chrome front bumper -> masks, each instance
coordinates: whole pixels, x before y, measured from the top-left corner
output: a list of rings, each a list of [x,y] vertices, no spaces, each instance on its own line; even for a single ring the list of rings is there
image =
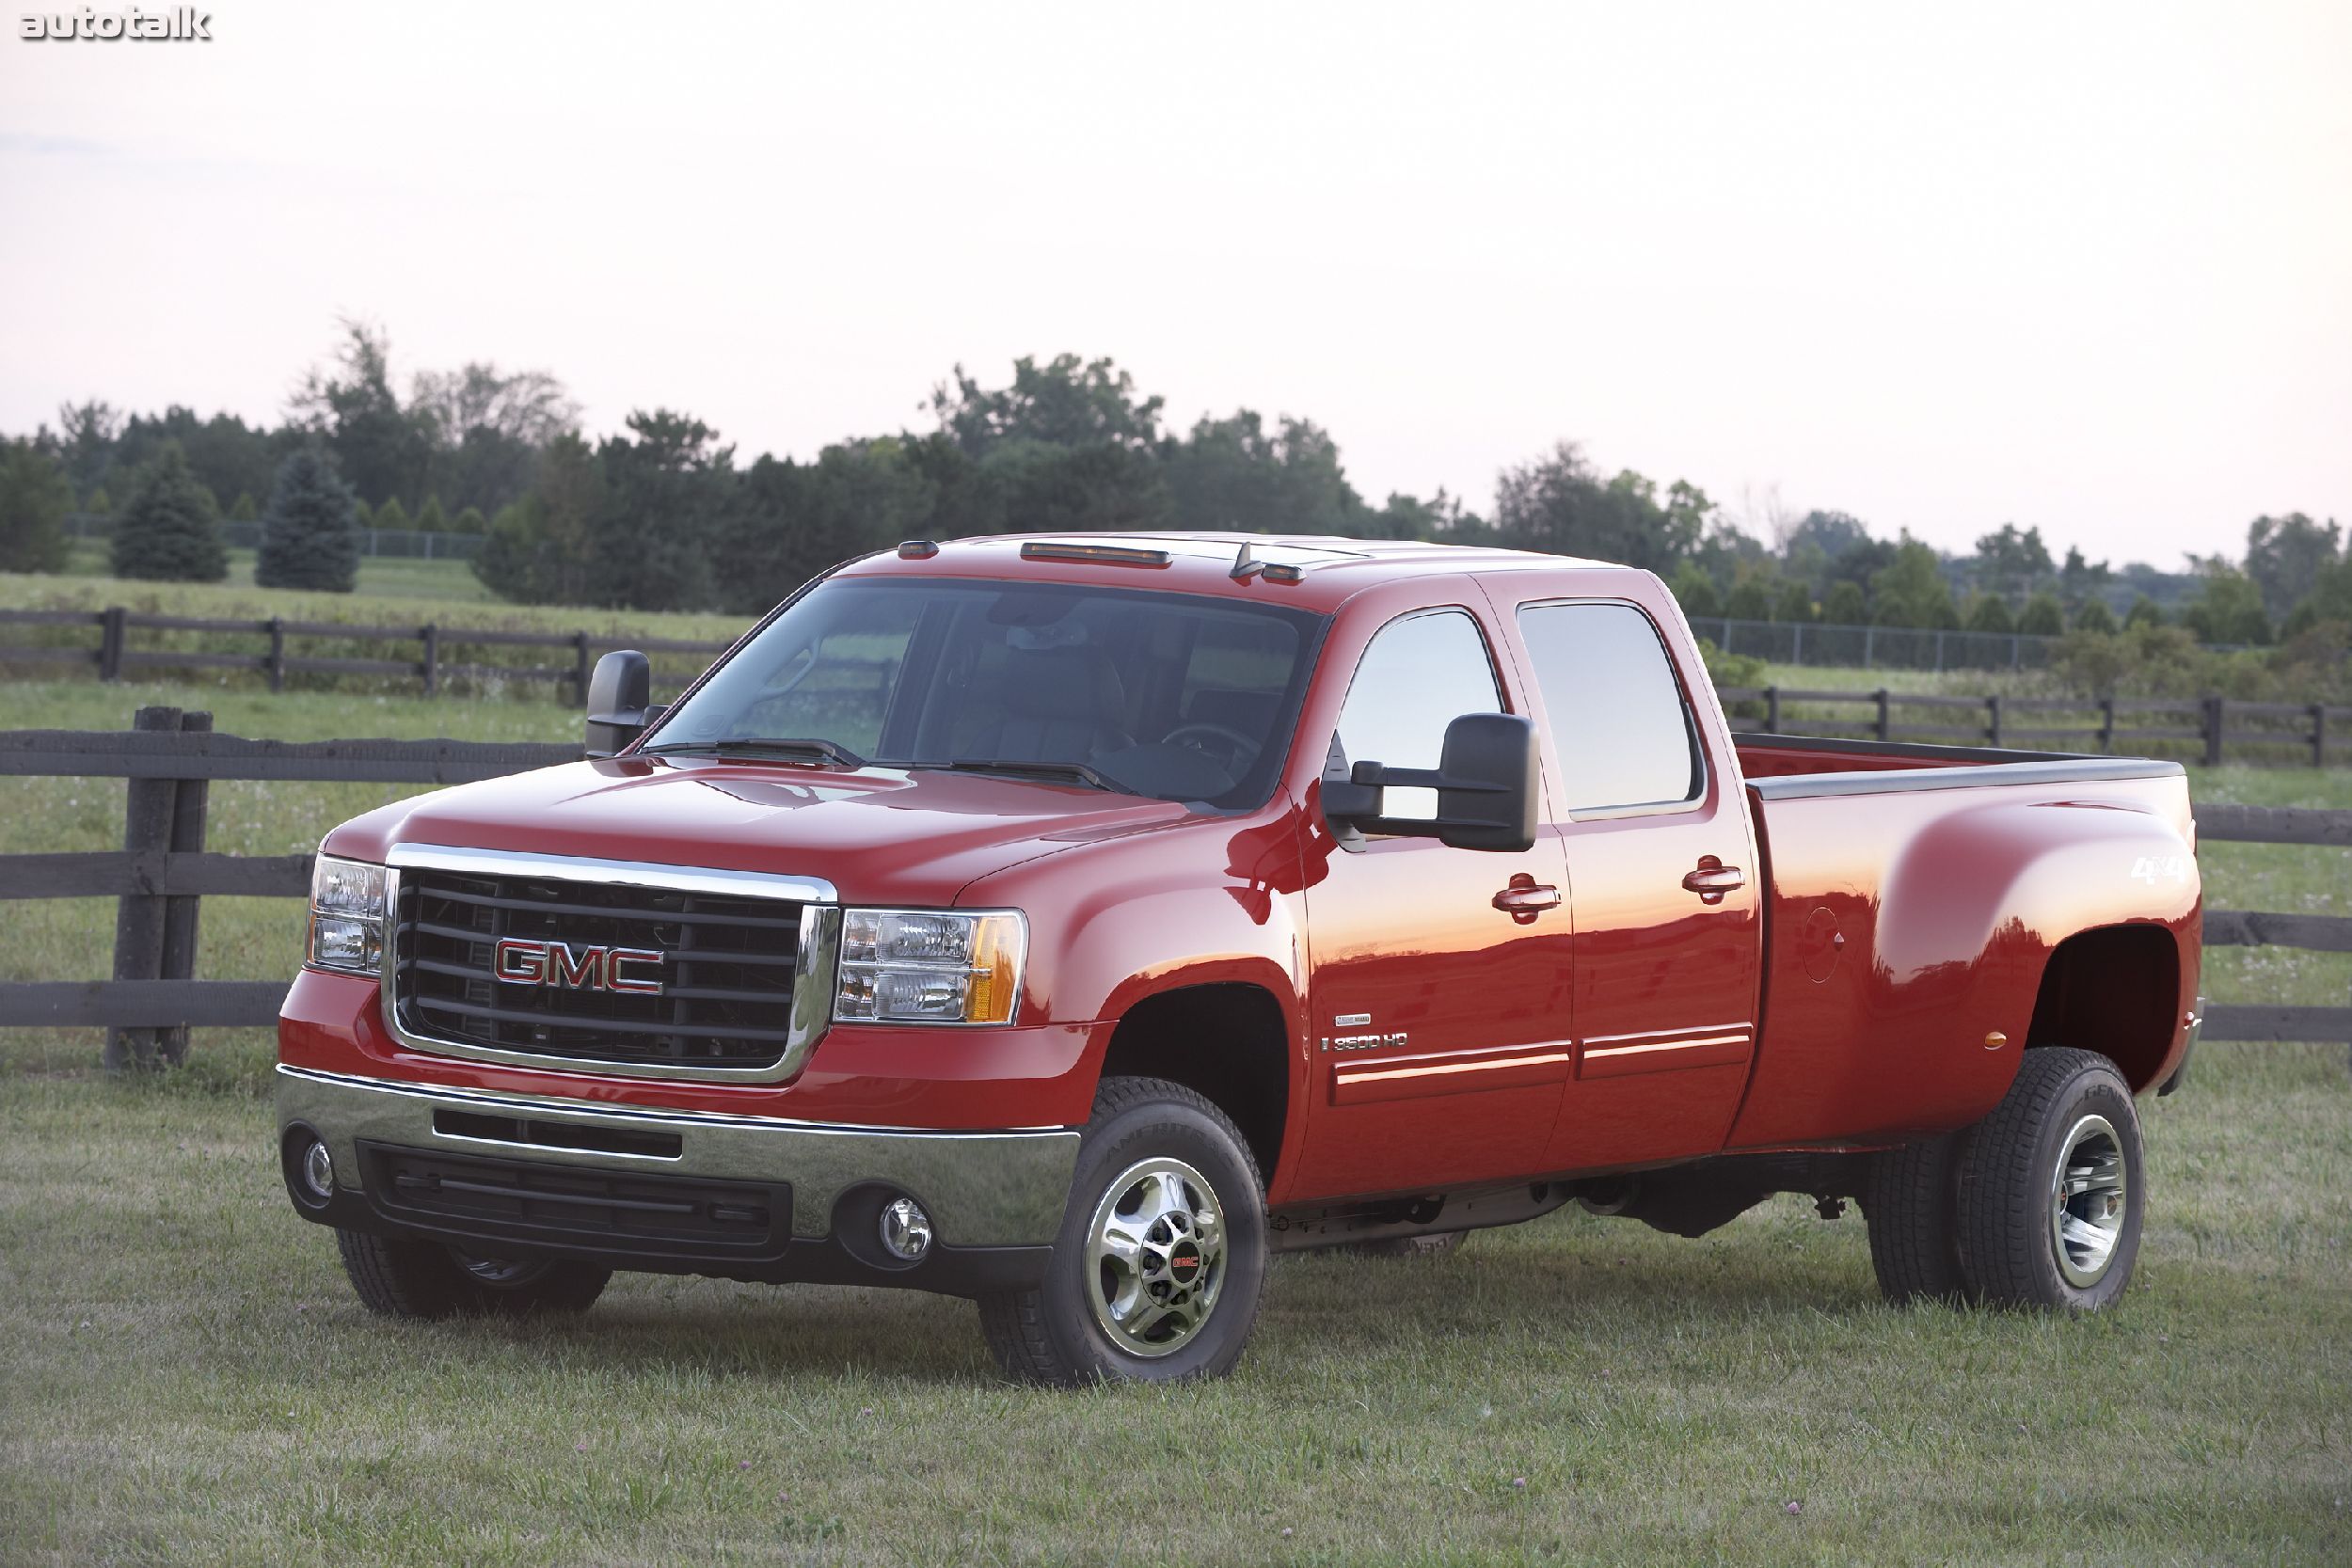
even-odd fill
[[[940,1244],[961,1248],[1050,1246],[1062,1222],[1081,1137],[1074,1128],[958,1132],[821,1124],[776,1117],[634,1108],[421,1085],[280,1066],[276,1070],[279,1133],[300,1123],[327,1144],[339,1188],[360,1189],[363,1169],[358,1142],[575,1167],[790,1185],[793,1238],[813,1241],[832,1234],[836,1205],[851,1190],[886,1185],[914,1197],[931,1216]],[[675,1156],[563,1147],[564,1127],[608,1134],[663,1134],[677,1138]],[[455,1134],[436,1128],[437,1113],[535,1123],[532,1142]]]

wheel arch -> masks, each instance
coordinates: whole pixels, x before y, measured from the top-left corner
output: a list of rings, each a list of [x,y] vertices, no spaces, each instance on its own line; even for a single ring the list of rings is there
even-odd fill
[[[2177,1006],[2184,958],[2178,939],[2167,926],[2147,922],[2093,927],[2066,937],[2051,952],[2042,968],[2024,1048],[2073,1047],[2100,1053],[2115,1063],[2136,1095],[2153,1087],[2166,1072],[2180,1033]]]
[[[1120,1016],[1103,1056],[1102,1076],[1152,1076],[1186,1085],[1217,1105],[1240,1130],[1269,1187],[1288,1143],[1292,1110],[1291,1026],[1281,1001],[1267,987],[1248,981],[1224,980],[1191,983],[1156,990],[1135,1000]]]

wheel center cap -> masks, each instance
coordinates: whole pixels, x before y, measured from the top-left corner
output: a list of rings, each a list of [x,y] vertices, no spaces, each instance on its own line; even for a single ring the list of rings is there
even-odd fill
[[[1168,1255],[1169,1274],[1178,1284],[1189,1284],[1198,1277],[1203,1263],[1201,1253],[1195,1243],[1188,1240],[1177,1243]]]

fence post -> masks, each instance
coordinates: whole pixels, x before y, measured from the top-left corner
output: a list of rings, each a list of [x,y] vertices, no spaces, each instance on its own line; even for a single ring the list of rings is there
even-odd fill
[[[1802,665],[1803,660],[1802,648],[1804,622],[1793,623],[1792,645],[1790,660],[1792,665]]]
[[[574,641],[576,656],[574,677],[576,705],[585,709],[591,674],[589,650],[589,635],[584,629],[576,634]]]
[[[437,624],[428,624],[421,628],[423,693],[427,696],[437,695],[438,676]]]
[[[1865,668],[1871,667],[1873,661],[1874,626],[1865,626],[1865,643],[1862,661]]]
[[[1891,737],[1890,716],[1890,694],[1887,689],[1882,688],[1875,692],[1876,709],[1875,733],[1879,742],[1887,742]]]
[[[127,894],[119,899],[112,976],[119,981],[161,979],[166,927],[166,900],[157,895]],[[173,832],[177,781],[167,778],[133,778],[128,782],[123,849],[160,858],[168,849]],[[158,1031],[142,1026],[108,1028],[103,1062],[109,1072],[153,1066]],[[162,705],[139,708],[133,726],[138,732],[177,732],[182,711]]]
[[[2209,767],[2221,766],[2226,708],[2226,699],[2216,694],[2205,699],[2204,740],[2205,744],[2204,764]]]
[[[182,894],[167,896],[161,953],[161,979],[184,980],[195,978],[200,901],[197,895]],[[201,853],[205,845],[209,785],[203,779],[176,780],[168,847],[172,855]],[[161,1028],[156,1035],[156,1057],[159,1065],[178,1066],[185,1060],[188,1047],[188,1028],[184,1023]],[[205,733],[213,728],[213,714],[202,711],[183,713],[178,723],[181,733]]]
[[[99,663],[101,681],[113,682],[120,678],[127,610],[121,606],[106,608],[101,614],[102,637]]]
[[[2102,723],[2099,733],[2099,745],[2102,752],[2112,752],[2115,723],[2115,699],[2110,695],[2101,700]]]
[[[2326,767],[2326,708],[2323,703],[2311,704],[2312,766],[2317,768]]]
[[[2022,668],[2022,635],[2011,633],[2011,670]]]
[[[1781,734],[1780,696],[1777,684],[1767,686],[1764,693],[1767,706],[1766,726],[1768,733]]]
[[[2002,746],[2002,697],[1996,693],[1986,697],[1988,715],[1988,736],[1990,746],[1996,749]]]
[[[268,622],[269,642],[267,667],[269,687],[272,692],[282,692],[284,689],[285,666],[285,637],[282,618],[274,617]]]
[[[1934,670],[1939,673],[1944,669],[1945,641],[1946,633],[1940,628],[1935,632],[1934,650]]]

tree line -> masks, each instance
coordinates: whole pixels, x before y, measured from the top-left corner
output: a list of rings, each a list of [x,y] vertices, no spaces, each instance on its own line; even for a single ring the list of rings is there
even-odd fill
[[[2352,625],[2352,572],[2340,526],[2296,514],[2251,522],[2243,556],[2193,557],[2184,574],[2055,554],[2040,529],[2000,525],[1965,554],[1946,554],[1903,531],[1886,539],[1846,512],[1752,507],[1737,517],[1693,483],[1603,470],[1569,441],[1503,470],[1484,516],[1443,490],[1370,501],[1348,481],[1336,440],[1313,420],[1241,409],[1171,428],[1163,404],[1108,358],[1017,359],[1007,382],[990,386],[960,366],[919,404],[919,427],[840,440],[808,459],[762,455],[746,462],[703,420],[670,408],[632,412],[620,433],[593,440],[579,430],[579,407],[556,376],[482,363],[414,375],[402,396],[382,330],[346,321],[333,353],[303,377],[277,428],[181,408],[125,418],[98,401],[61,408],[57,426],[0,443],[0,570],[59,570],[67,560],[62,518],[74,509],[113,515],[112,565],[119,576],[220,577],[217,517],[259,517],[272,579],[348,588],[361,526],[453,528],[485,534],[472,569],[511,601],[755,613],[831,563],[906,539],[1020,531],[1194,530],[1411,539],[1525,548],[1626,562],[1660,573],[1692,616],[2053,634],[2172,623],[2208,642],[2266,644],[2327,623]]]

